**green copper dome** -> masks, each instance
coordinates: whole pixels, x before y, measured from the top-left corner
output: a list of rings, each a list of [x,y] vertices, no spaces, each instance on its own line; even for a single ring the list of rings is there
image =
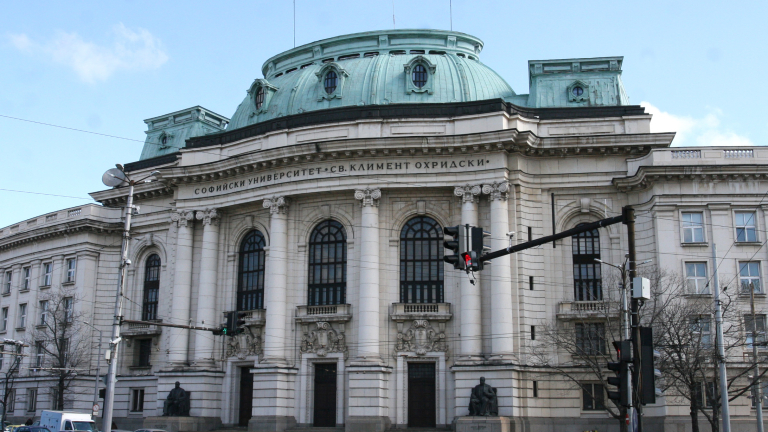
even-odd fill
[[[389,30],[360,33],[336,37],[307,44],[277,55],[267,60],[262,68],[264,78],[255,80],[233,116],[228,129],[231,130],[278,117],[337,107],[410,103],[443,103],[512,98],[515,94],[506,81],[488,67],[481,63],[479,57],[483,44],[480,39],[462,33],[436,30]]]

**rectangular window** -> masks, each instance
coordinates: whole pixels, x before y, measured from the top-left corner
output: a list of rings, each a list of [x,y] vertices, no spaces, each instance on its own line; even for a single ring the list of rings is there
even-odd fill
[[[27,392],[27,412],[35,412],[36,410],[37,397],[38,389],[34,388],[32,389],[28,389]]]
[[[529,290],[534,290],[534,276],[530,276],[529,279]]]
[[[533,240],[532,227],[528,226],[530,227],[527,227],[528,241],[529,241]]]
[[[143,412],[144,400],[145,391],[142,387],[141,389],[132,389],[131,394],[131,412]]]
[[[31,268],[29,267],[25,267],[22,269],[23,281],[23,290],[29,290],[31,287]]]
[[[43,366],[44,362],[44,357],[45,353],[44,342],[42,341],[35,341],[35,350],[34,367],[39,368]]]
[[[581,384],[582,389],[583,407],[582,405],[583,410],[588,411],[603,410],[605,409],[604,402],[604,390],[601,384],[590,384]]]
[[[54,410],[63,410],[63,404],[59,403],[59,392],[57,387],[52,387],[51,390],[50,394],[51,400],[51,409]]]
[[[76,266],[77,261],[75,257],[71,259],[67,259],[66,263],[67,267],[66,282],[75,282]]]
[[[715,391],[715,383],[711,381],[707,382],[701,382],[696,388],[696,397],[698,405],[705,408],[710,408],[714,405],[715,397],[714,399]],[[706,398],[702,397],[706,394]]]
[[[762,291],[760,280],[759,262],[739,262],[739,274],[741,289],[741,293],[748,294],[751,290],[757,293],[761,293]]]
[[[43,263],[43,269],[42,286],[46,287],[51,286],[52,278],[52,263]]]
[[[533,397],[536,398],[538,397],[538,385],[537,381],[533,381],[533,387],[532,385],[533,391]]]
[[[63,300],[64,311],[65,319],[66,322],[71,322],[73,318],[73,306],[74,302],[72,297],[65,297]]]
[[[605,323],[575,323],[576,339],[576,343],[579,355],[600,355],[605,354]]]
[[[17,328],[26,328],[26,324],[27,304],[20,304],[19,307],[19,313],[18,324]]]
[[[0,354],[0,369],[1,371],[4,365],[4,355],[1,351]],[[0,349],[5,349],[2,347],[0,347]]]
[[[9,308],[8,307],[4,307],[3,309],[2,307],[2,331],[7,331],[8,327]]]
[[[697,335],[701,346],[707,348],[712,346],[711,321],[711,317],[707,316],[696,316],[690,318],[690,330],[692,334]]]
[[[768,381],[763,380],[761,383],[762,391],[763,392],[761,392],[763,396],[768,395]],[[752,395],[751,399],[753,408],[756,408],[756,399],[754,393],[754,387],[750,390],[750,394]]]
[[[755,315],[754,317],[751,315],[745,315],[745,323],[746,341],[748,349],[752,349],[753,343],[757,345],[760,348],[766,349],[766,315]],[[753,338],[753,332],[757,332],[756,333]]]
[[[756,212],[735,212],[735,221],[737,242],[757,242],[756,227]]]
[[[139,339],[138,342],[138,350],[137,367],[147,367],[151,366],[150,362],[151,350],[151,339]]]
[[[705,241],[704,236],[703,213],[699,212],[683,212],[682,215],[683,243],[701,243]]]
[[[15,398],[16,394],[14,389],[13,391],[13,389],[9,391],[9,394],[7,400],[7,405],[8,403],[7,409],[7,413],[13,413],[15,410]]]
[[[531,326],[531,340],[535,340],[536,339],[535,326]]]
[[[6,271],[5,276],[4,293],[9,293],[11,292],[12,278],[12,271]]]
[[[39,302],[40,317],[39,324],[37,324],[41,326],[46,325],[46,324],[48,317],[48,306],[49,302],[46,300]]]
[[[69,344],[70,340],[67,338],[62,338],[60,339],[59,340],[59,347],[58,352],[62,355],[65,367],[68,366],[69,348]]]
[[[707,277],[707,264],[704,262],[691,262],[685,263],[686,279],[689,294],[710,294]]]

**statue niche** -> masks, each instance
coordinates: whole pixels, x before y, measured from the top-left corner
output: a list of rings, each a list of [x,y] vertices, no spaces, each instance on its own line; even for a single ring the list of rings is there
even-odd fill
[[[498,416],[498,410],[497,389],[485,383],[485,378],[480,376],[480,383],[472,389],[470,398],[469,411],[469,416]]]
[[[180,387],[180,382],[175,382],[175,388],[170,391],[164,403],[163,412],[163,416],[168,416],[177,417],[190,415],[190,397],[189,393]]]

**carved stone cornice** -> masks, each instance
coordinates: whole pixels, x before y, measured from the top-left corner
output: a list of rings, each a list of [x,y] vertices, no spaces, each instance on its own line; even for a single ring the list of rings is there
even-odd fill
[[[263,351],[263,342],[260,328],[256,328],[255,332],[249,329],[247,331],[229,339],[226,352],[226,357],[236,357],[241,360],[242,360],[249,356],[261,355]]]
[[[180,227],[186,227],[189,221],[192,221],[194,218],[194,211],[190,210],[180,210],[175,212],[171,213],[171,221],[176,223]]]
[[[46,226],[33,230],[25,231],[7,236],[0,240],[0,250],[5,250],[13,248],[29,243],[66,235],[71,235],[82,232],[89,232],[101,234],[111,234],[120,235],[123,228],[123,223],[110,223],[87,219],[82,219],[76,221],[50,226]]]
[[[467,203],[467,202],[471,203],[475,202],[475,197],[481,193],[481,185],[471,185],[467,184],[463,186],[456,186],[454,190],[454,195],[462,198],[462,202]]]
[[[379,203],[379,199],[381,198],[381,189],[371,189],[367,188],[363,190],[356,190],[354,195],[355,199],[360,201],[361,207],[372,206],[378,207]]]
[[[495,182],[491,184],[485,184],[482,188],[482,192],[489,195],[489,200],[492,201],[497,200],[501,200],[505,201],[508,200],[510,188],[509,184],[506,180],[501,182]]]
[[[403,323],[397,323],[397,340],[395,344],[395,352],[413,352],[418,356],[424,356],[430,352],[448,352],[448,345],[446,341],[445,326],[445,322],[440,322],[437,329],[433,328],[427,320],[418,319],[411,322],[410,328],[405,331]]]
[[[336,323],[336,330],[331,323],[319,321],[312,324],[301,324],[303,334],[300,349],[301,353],[313,353],[320,357],[324,357],[329,353],[343,353],[345,360],[348,356],[348,347],[346,346],[345,327],[344,322]]]
[[[218,226],[220,221],[220,216],[221,216],[218,212],[218,210],[214,208],[215,209],[209,209],[202,211],[196,211],[196,219],[202,221],[203,225],[207,225]]]
[[[689,166],[674,166],[640,167],[635,175],[621,178],[614,178],[612,182],[620,191],[625,192],[646,190],[658,183],[672,182],[678,184],[685,181],[694,182],[743,182],[768,179],[768,166],[764,165],[702,165],[693,167]]]
[[[263,203],[263,207],[269,209],[271,214],[286,214],[290,203],[290,198],[283,196],[274,196],[271,198],[264,199]]]

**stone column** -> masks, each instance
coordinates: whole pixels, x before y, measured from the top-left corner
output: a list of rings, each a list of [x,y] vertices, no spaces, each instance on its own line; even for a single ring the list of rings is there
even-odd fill
[[[217,327],[219,323],[216,317],[216,305],[219,232],[219,224],[220,216],[216,209],[210,209],[196,212],[196,219],[203,221],[203,235],[201,251],[199,286],[196,321],[201,325],[209,327]],[[195,331],[195,346],[194,365],[199,366],[213,366],[214,348],[215,339],[207,332]]]
[[[498,259],[491,267],[492,276],[491,281],[491,341],[492,353],[491,360],[504,360],[509,358],[513,352],[512,288],[511,269],[509,255]],[[509,229],[509,215],[508,200],[510,187],[507,181],[483,185],[483,193],[489,195],[490,204],[491,234],[491,250],[498,250],[508,247],[508,241],[505,236]]]
[[[380,361],[379,332],[379,227],[378,204],[382,193],[379,189],[355,190],[355,199],[359,200],[362,208],[361,228],[360,289],[358,323],[358,353],[357,358],[362,361]]]
[[[286,346],[287,292],[287,212],[290,202],[289,198],[280,196],[264,200],[263,206],[270,209],[270,222],[269,253],[266,261],[265,282],[266,318],[265,329],[264,358],[266,362],[274,364],[286,364]]]
[[[460,321],[460,351],[457,361],[462,362],[472,362],[481,361],[482,343],[481,297],[480,285],[481,281],[481,273],[474,274],[477,280],[476,285],[472,285],[469,278],[462,274],[460,276],[460,296],[461,300]],[[476,197],[481,193],[481,185],[467,185],[454,188],[454,194],[462,199],[461,224],[467,225],[478,226],[478,202]]]
[[[173,299],[171,303],[171,321],[175,324],[189,324],[191,296],[192,270],[192,256],[194,225],[194,212],[189,210],[181,210],[172,214],[170,219],[178,224],[173,293]],[[187,361],[189,342],[189,330],[169,327],[168,361],[170,366],[185,366]]]

